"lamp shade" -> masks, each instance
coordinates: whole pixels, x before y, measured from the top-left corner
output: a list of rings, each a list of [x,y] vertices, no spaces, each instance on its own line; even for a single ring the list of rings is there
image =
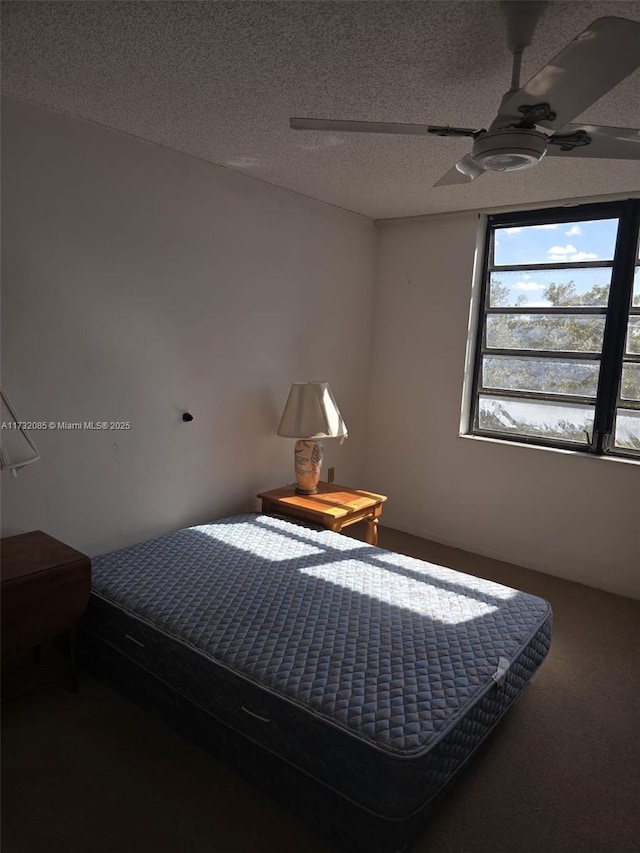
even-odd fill
[[[299,439],[318,439],[334,437],[346,438],[348,433],[328,383],[323,381],[292,382],[278,430],[280,436]]]

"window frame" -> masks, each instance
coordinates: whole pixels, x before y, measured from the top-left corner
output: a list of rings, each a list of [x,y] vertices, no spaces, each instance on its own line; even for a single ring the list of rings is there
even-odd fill
[[[640,198],[620,201],[595,203],[486,215],[478,318],[476,326],[468,435],[492,438],[527,445],[569,450],[580,454],[605,455],[640,460],[640,449],[616,447],[614,443],[617,408],[640,411],[640,402],[621,399],[621,380],[623,363],[640,364],[640,354],[626,353],[627,331],[630,317],[640,317],[640,305],[633,306],[634,276],[640,265],[638,251],[640,240]],[[495,231],[500,228],[598,220],[613,218],[619,221],[613,260],[512,265],[495,265],[494,242]],[[501,306],[492,308],[489,304],[489,280],[492,272],[575,269],[611,267],[611,279],[607,306],[554,307]],[[487,317],[494,313],[605,316],[601,353],[499,348],[488,349],[486,345]],[[479,427],[480,398],[484,394],[527,400],[543,400],[551,402],[595,405],[593,430],[589,443],[584,445],[565,439],[528,435]],[[598,382],[595,397],[485,388],[482,384],[483,358],[486,354],[599,361],[600,365]]]

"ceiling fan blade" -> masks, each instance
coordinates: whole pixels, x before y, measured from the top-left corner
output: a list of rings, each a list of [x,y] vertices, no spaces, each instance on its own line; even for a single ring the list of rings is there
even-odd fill
[[[484,174],[486,170],[481,167],[470,155],[466,155],[435,184],[434,187],[459,184],[465,184],[474,180],[478,177]]]
[[[636,160],[640,160],[640,130],[627,128],[621,128],[580,124],[569,124],[564,127],[561,132],[554,134],[548,141],[547,156],[575,157]],[[583,143],[586,136],[590,140],[587,144]],[[575,147],[569,147],[577,139]]]
[[[290,118],[290,127],[295,130],[308,130],[346,132],[375,133],[414,135],[425,135],[434,134],[438,135],[473,136],[480,132],[474,129],[398,123],[335,120],[306,118]]]
[[[617,17],[603,17],[594,21],[586,30],[571,41],[547,66],[542,69],[519,90],[505,97],[500,108],[500,115],[510,116],[517,115],[520,107],[548,103],[555,114],[555,119],[541,119],[537,124],[554,129],[560,129],[590,106],[640,66],[640,22]]]

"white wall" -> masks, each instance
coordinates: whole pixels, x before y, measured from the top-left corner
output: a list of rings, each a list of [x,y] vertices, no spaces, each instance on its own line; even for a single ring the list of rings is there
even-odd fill
[[[3,105],[3,384],[22,419],[48,421],[131,421],[131,432],[32,432],[43,459],[22,471],[15,482],[2,473],[2,533],[6,535],[39,528],[92,555],[175,528],[255,507],[255,493],[293,479],[293,442],[274,435],[291,380],[329,379],[352,435],[343,447],[326,441],[326,465],[336,465],[338,481],[358,483],[362,479],[367,374],[369,367],[375,228],[369,220],[142,141],[7,98]],[[191,425],[180,421],[184,409],[195,415]]]
[[[382,224],[380,228],[372,373],[370,462],[366,483],[389,496],[383,522],[393,527],[434,540],[625,595],[640,597],[640,465],[502,443],[459,437],[459,429],[472,276],[478,219],[474,213]]]

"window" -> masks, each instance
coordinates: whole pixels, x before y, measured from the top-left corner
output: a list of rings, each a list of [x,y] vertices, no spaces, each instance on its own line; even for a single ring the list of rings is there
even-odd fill
[[[638,250],[640,219],[640,200],[613,202],[488,216],[479,331],[477,336],[470,433],[533,444],[640,458],[640,264]]]

